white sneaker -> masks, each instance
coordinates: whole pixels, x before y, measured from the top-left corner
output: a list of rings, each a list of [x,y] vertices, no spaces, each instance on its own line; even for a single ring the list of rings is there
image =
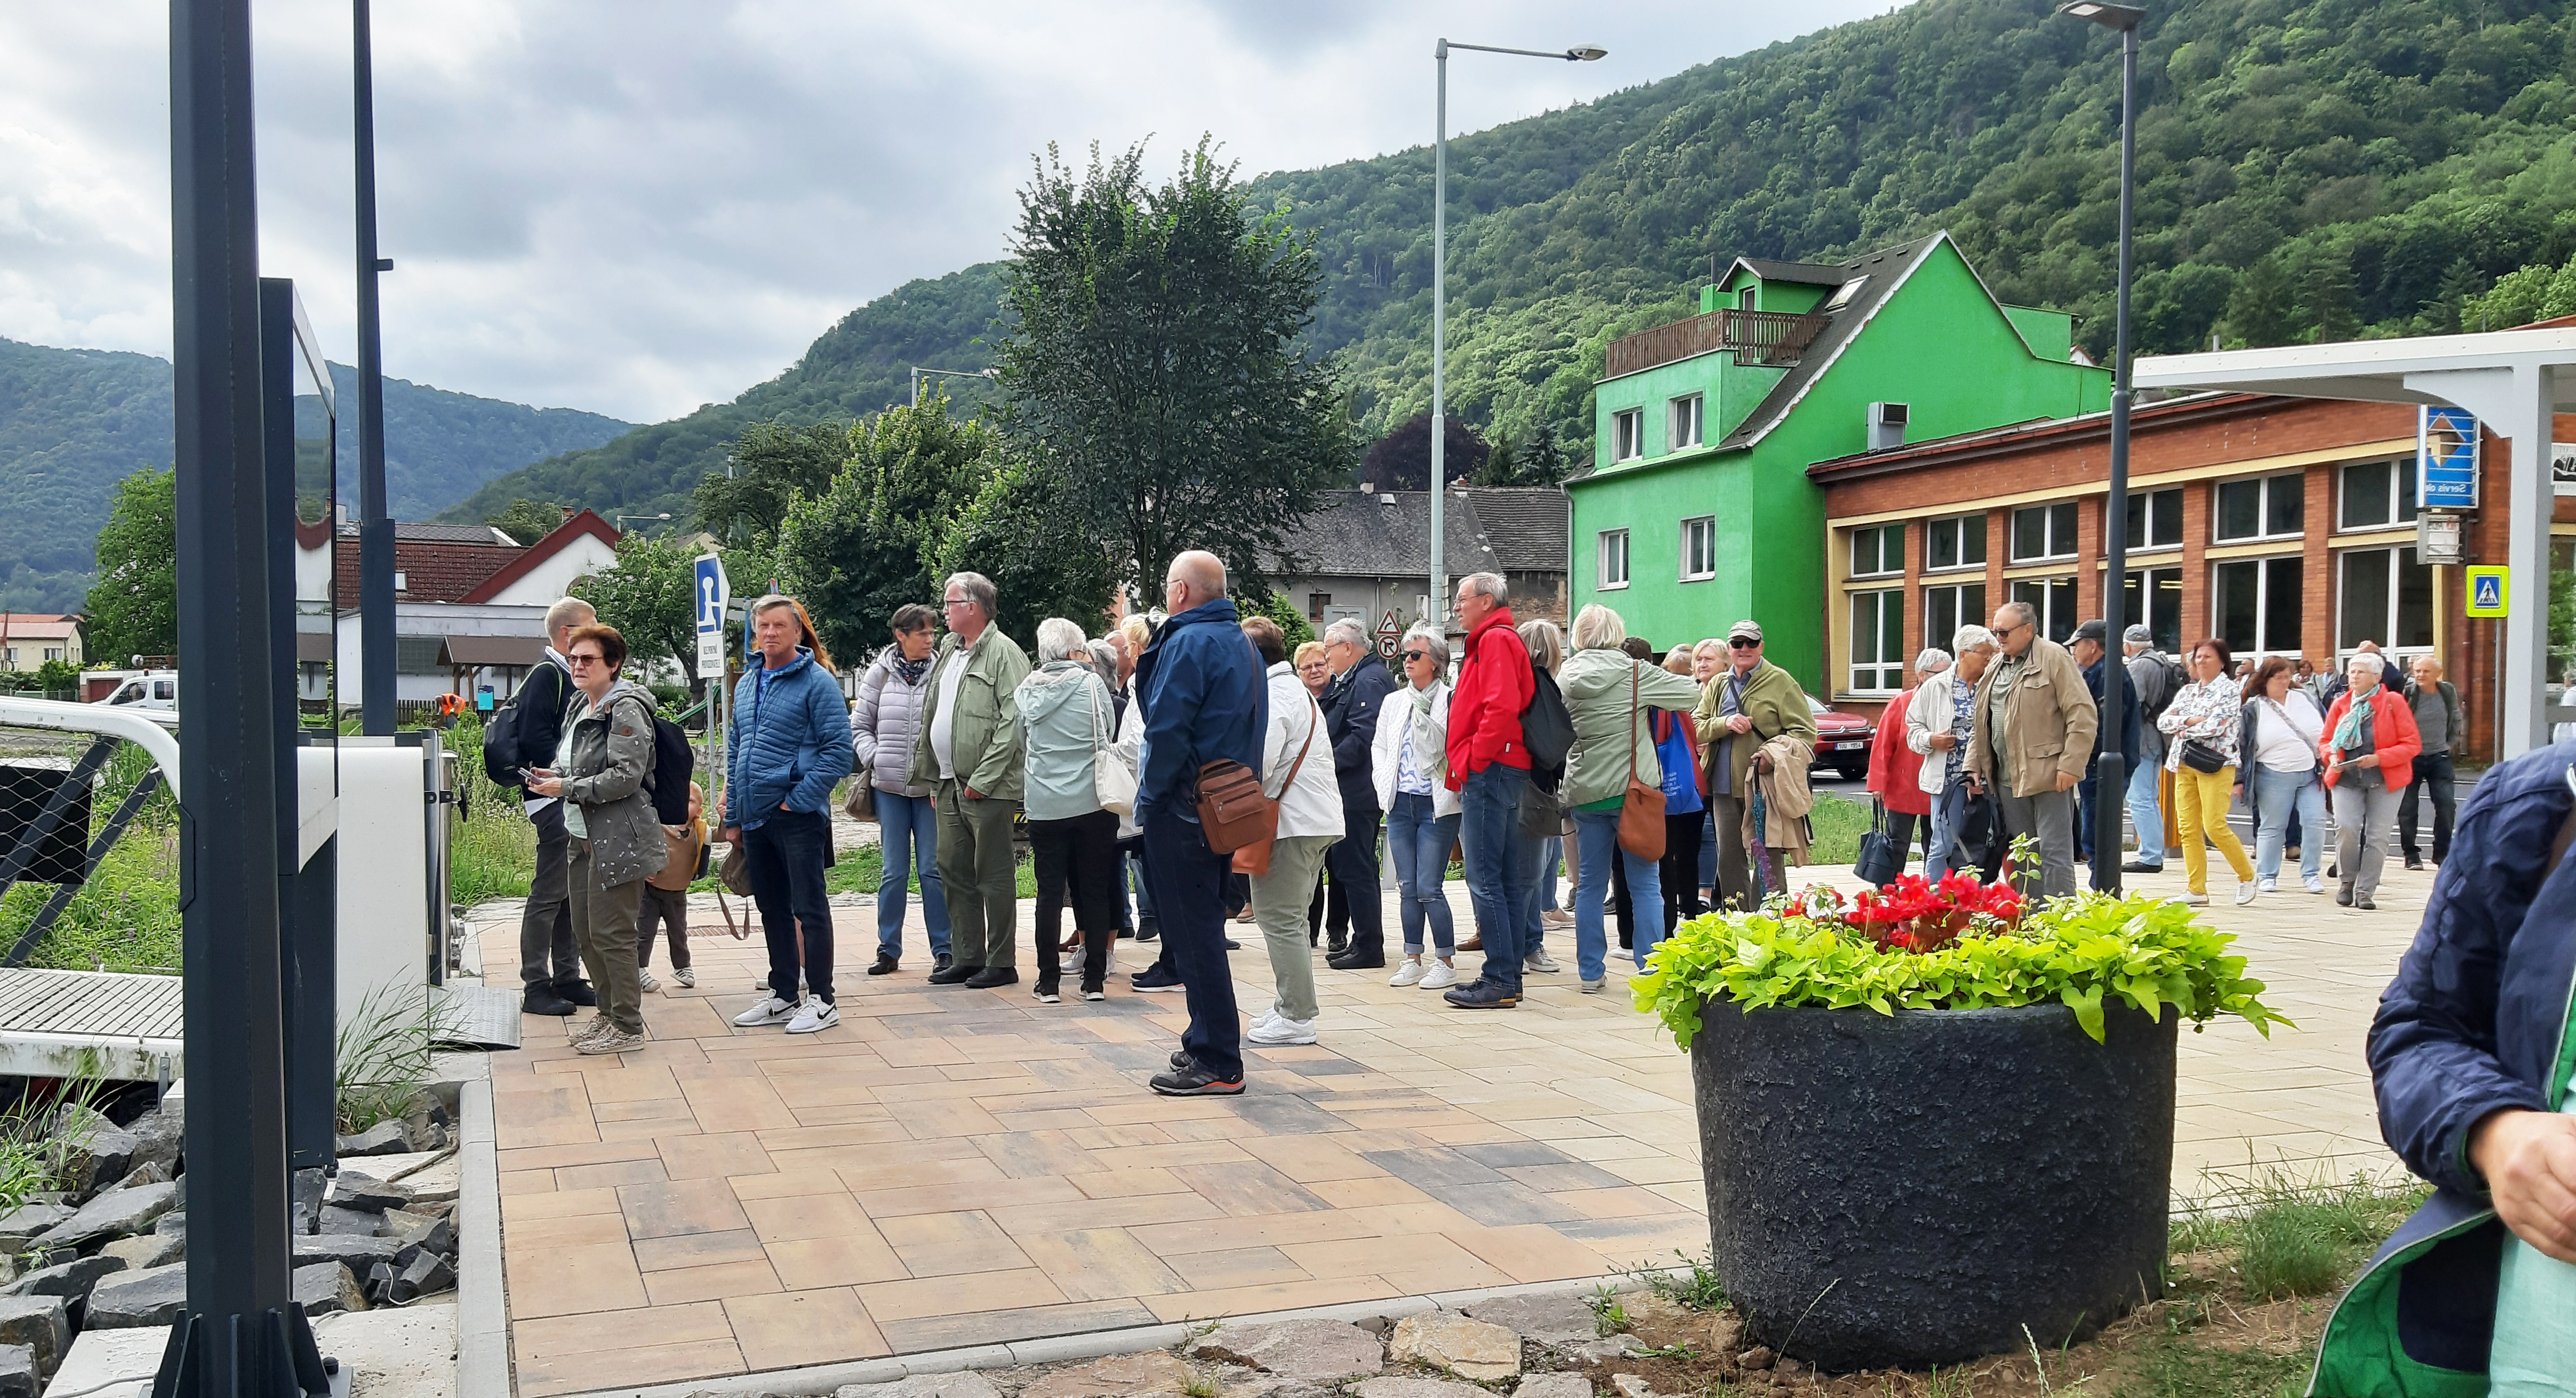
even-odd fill
[[[2181,901],[2185,906],[2196,907],[2203,907],[2209,905],[2209,897],[2204,893],[2188,893]]]
[[[1605,978],[1581,981],[1581,993],[1589,995],[1602,993],[1606,984],[1606,975]]]
[[[1388,983],[1395,988],[1409,988],[1421,983],[1426,973],[1425,964],[1420,958],[1405,958]]]
[[[2256,882],[2249,880],[2239,881],[2234,902],[2239,905],[2245,905],[2254,902],[2259,892]]]
[[[1556,973],[1562,969],[1542,946],[1534,949],[1525,959],[1524,964],[1526,970],[1544,973]]]
[[[1251,1027],[1246,1036],[1251,1043],[1266,1045],[1309,1045],[1317,1042],[1315,1020],[1294,1020],[1274,1012]]]
[[[785,1029],[788,1034],[811,1034],[837,1024],[839,1017],[833,1004],[808,997],[798,1008]]]
[[[657,993],[661,988],[660,983],[649,970],[639,970],[639,988],[642,993]]]
[[[2315,895],[2323,895],[2326,891],[2326,887],[2322,880],[2317,878],[2307,878],[2304,882],[2305,889],[2309,893]]]
[[[692,968],[680,968],[673,972],[673,982],[683,988],[695,989],[696,979]]]
[[[732,1022],[736,1027],[763,1027],[789,1021],[795,1015],[797,1007],[777,997],[773,994],[742,1014],[734,1018]]]
[[[2278,886],[2277,879],[2266,878],[2259,881],[2259,889],[2261,893],[2270,894],[2278,892]]]
[[[1458,977],[1453,965],[1445,961],[1433,960],[1425,963],[1425,971],[1417,986],[1426,990],[1444,989],[1458,984]]]

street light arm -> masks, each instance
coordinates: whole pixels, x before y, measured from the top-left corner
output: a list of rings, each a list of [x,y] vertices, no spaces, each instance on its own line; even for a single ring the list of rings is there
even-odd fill
[[[1454,49],[1562,60],[1570,62],[1593,61],[1605,56],[1607,51],[1596,46],[1582,45],[1555,51],[1546,51],[1472,44],[1441,39],[1435,56],[1445,56],[1446,50]]]

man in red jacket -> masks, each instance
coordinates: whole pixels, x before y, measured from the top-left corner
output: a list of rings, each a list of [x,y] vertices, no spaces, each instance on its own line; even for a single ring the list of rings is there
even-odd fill
[[[1535,869],[1531,851],[1518,832],[1518,811],[1531,764],[1523,743],[1521,716],[1535,694],[1528,649],[1517,633],[1502,575],[1479,572],[1460,580],[1456,601],[1458,619],[1468,634],[1450,706],[1447,733],[1448,786],[1462,793],[1461,845],[1474,916],[1487,960],[1477,981],[1448,990],[1443,998],[1455,1007],[1474,1009],[1515,1007],[1521,992],[1523,956],[1519,918]]]

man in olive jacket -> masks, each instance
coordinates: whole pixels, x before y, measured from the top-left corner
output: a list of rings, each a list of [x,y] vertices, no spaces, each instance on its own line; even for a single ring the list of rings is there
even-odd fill
[[[1024,651],[991,624],[998,597],[989,578],[965,571],[946,579],[943,604],[947,628],[928,680],[910,774],[912,784],[932,786],[937,832],[936,860],[951,917],[953,963],[927,978],[932,985],[964,984],[981,990],[1015,983],[1016,882],[1012,827],[1023,797],[1024,760],[1016,708],[1016,689],[1031,668]]]
[[[2075,791],[2093,755],[2100,716],[2079,668],[2068,649],[2039,635],[2037,611],[2026,603],[2012,602],[1997,609],[1991,625],[2002,651],[1979,682],[1973,702],[1973,732],[1962,771],[1972,793],[1994,792],[2007,838],[2031,835],[2038,839],[2042,861],[2038,891],[2046,899],[2075,894]]]
[[[1771,892],[1785,891],[1785,871],[1776,871],[1770,887],[1755,886],[1744,833],[1746,808],[1754,793],[1753,764],[1757,752],[1769,741],[1788,734],[1805,743],[1812,754],[1818,736],[1813,713],[1803,690],[1789,672],[1763,658],[1764,634],[1760,624],[1747,618],[1728,630],[1729,667],[1710,679],[1693,713],[1708,783],[1708,805],[1718,847],[1717,886],[1721,905],[1746,910],[1756,909]]]

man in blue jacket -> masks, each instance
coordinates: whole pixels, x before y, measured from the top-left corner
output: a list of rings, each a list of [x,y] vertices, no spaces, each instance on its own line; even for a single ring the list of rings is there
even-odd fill
[[[1146,856],[1145,865],[1168,954],[1184,986],[1189,1022],[1170,1070],[1151,1079],[1152,1090],[1165,1095],[1235,1095],[1244,1091],[1237,1008],[1224,947],[1222,895],[1231,857],[1211,850],[1197,815],[1198,773],[1206,763],[1229,759],[1259,771],[1267,719],[1264,668],[1241,630],[1222,562],[1212,553],[1193,550],[1173,558],[1164,584],[1168,619],[1137,662],[1135,681],[1144,721],[1135,812]]]
[[[790,1034],[813,1033],[837,1023],[832,980],[833,933],[823,873],[832,848],[828,806],[834,786],[852,769],[853,753],[847,705],[831,672],[800,642],[805,626],[793,600],[774,594],[760,598],[751,608],[753,636],[762,664],[743,675],[737,685],[729,728],[722,836],[747,860],[753,899],[760,913],[770,964],[768,996],[733,1022],[746,1028],[785,1023]],[[803,974],[811,998],[799,997],[798,925],[803,932]]]

